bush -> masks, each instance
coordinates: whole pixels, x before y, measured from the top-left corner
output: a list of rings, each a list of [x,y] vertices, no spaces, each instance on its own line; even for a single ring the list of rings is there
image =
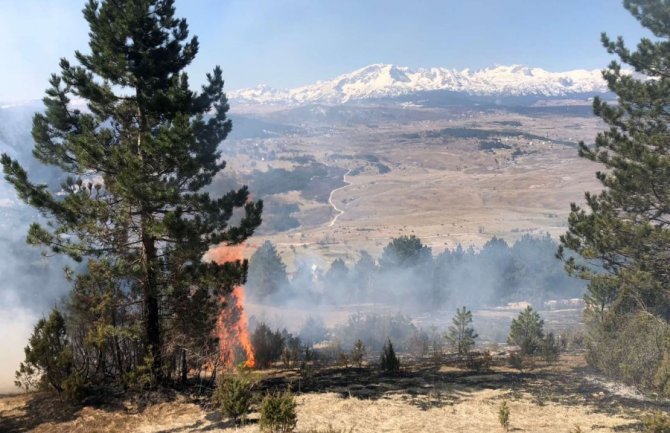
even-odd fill
[[[670,433],[670,416],[662,412],[656,412],[643,420],[645,427],[645,432],[650,433]]]
[[[559,342],[555,340],[554,334],[550,332],[545,337],[542,344],[542,353],[543,357],[546,362],[551,363],[556,362],[559,358],[560,349]]]
[[[273,332],[265,323],[260,323],[257,327],[252,335],[251,341],[253,346],[257,365],[261,368],[265,368],[269,366],[280,359],[284,348],[284,340],[280,332],[278,331]]]
[[[69,398],[80,392],[72,393],[74,382],[83,383],[83,378],[72,378],[74,363],[73,355],[66,330],[64,317],[58,310],[53,309],[48,318],[43,318],[38,321],[29,340],[28,346],[25,347],[25,361],[21,363],[15,375],[16,379],[15,384],[27,390],[32,387],[49,388],[61,395],[67,385],[68,393],[62,397]]]
[[[670,362],[668,354],[670,350],[670,325],[646,313],[640,313],[619,317],[614,321],[597,322],[591,323],[589,338],[587,345],[587,362],[609,376],[635,386],[648,389],[655,389],[661,392],[669,392],[668,388],[670,369]]]
[[[362,363],[366,352],[366,348],[362,341],[358,339],[355,344],[351,352],[351,356],[350,356],[352,364],[356,365],[358,368],[362,368]]]
[[[400,368],[400,362],[396,355],[392,344],[389,338],[382,349],[382,353],[380,359],[380,366],[383,372],[392,374],[398,372]]]
[[[295,428],[297,423],[296,404],[294,397],[290,392],[287,391],[282,393],[270,394],[265,397],[262,402],[260,412],[260,427],[262,431],[272,433],[287,433],[292,432]]]
[[[346,353],[344,352],[339,352],[337,356],[337,360],[336,361],[338,366],[348,368],[349,366],[349,359]]]
[[[125,387],[136,391],[140,391],[149,388],[153,388],[155,385],[154,377],[152,374],[152,368],[154,360],[150,350],[145,355],[142,359],[142,362],[137,364],[134,368],[122,376],[122,380]]]
[[[526,367],[526,361],[524,355],[520,353],[515,352],[511,352],[509,356],[509,362],[511,367],[520,371],[523,371]]]
[[[662,395],[666,396],[670,396],[670,351],[666,351],[661,362],[656,370],[654,377],[653,385]]]
[[[236,376],[229,376],[220,381],[213,396],[214,403],[221,411],[224,415],[234,420],[236,424],[242,423],[250,412],[253,397],[252,393],[253,383],[245,376],[238,375]]]
[[[500,423],[503,428],[507,431],[509,430],[510,420],[510,410],[507,401],[503,401],[499,409],[498,414],[498,418]]]
[[[63,385],[62,396],[65,400],[72,402],[81,402],[89,393],[89,385],[84,378],[80,375],[75,373],[69,376],[63,381]]]
[[[581,350],[585,348],[585,335],[583,330],[579,329],[571,329],[569,330],[563,330],[559,337],[559,344],[561,351],[574,350]]]
[[[371,351],[375,352],[380,351],[386,342],[387,337],[393,339],[396,347],[402,350],[411,349],[411,344],[412,340],[418,333],[418,329],[412,322],[410,317],[399,314],[393,315],[383,315],[370,313],[368,314],[353,314],[349,316],[347,323],[335,329],[333,337],[342,344],[343,347],[351,347],[360,339],[367,347]]]
[[[535,355],[540,353],[542,349],[544,338],[544,330],[543,332],[544,321],[540,318],[539,314],[532,309],[529,305],[525,310],[522,311],[516,319],[513,319],[507,344],[519,346],[521,354],[526,355]]]
[[[479,372],[483,372],[490,371],[493,363],[493,359],[490,352],[486,351],[481,353],[468,353],[466,360],[466,367],[471,370]]]
[[[296,364],[300,359],[303,346],[300,338],[292,335],[287,330],[282,331],[282,336],[284,347],[282,351],[281,359],[285,367],[289,368]]]

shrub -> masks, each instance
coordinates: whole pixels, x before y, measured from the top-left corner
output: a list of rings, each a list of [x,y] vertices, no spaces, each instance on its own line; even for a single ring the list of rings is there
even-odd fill
[[[69,376],[63,381],[63,385],[62,396],[65,400],[72,402],[80,402],[88,395],[89,391],[89,385],[86,381],[81,375],[74,373]]]
[[[286,368],[289,368],[297,363],[300,359],[303,346],[300,338],[293,335],[284,329],[282,332],[282,337],[284,346],[281,357],[283,363]]]
[[[491,354],[487,351],[480,353],[468,353],[466,360],[466,367],[471,370],[479,372],[483,372],[490,371],[493,361]]]
[[[58,310],[53,309],[48,318],[43,318],[38,321],[29,340],[28,346],[25,347],[25,361],[20,364],[19,369],[15,374],[16,378],[15,384],[27,390],[33,387],[51,388],[61,395],[66,385],[71,389],[75,380],[70,377],[73,373],[73,356],[66,330],[65,319]],[[75,381],[82,381],[78,377]],[[70,394],[63,396],[68,398]]]
[[[400,362],[396,355],[393,346],[389,338],[382,349],[382,353],[380,359],[380,366],[383,372],[388,373],[397,373],[400,368]]]
[[[152,374],[152,367],[154,360],[151,351],[148,351],[142,359],[142,362],[137,364],[134,368],[122,376],[123,383],[126,388],[138,391],[148,388],[153,388],[155,384],[154,377]]]
[[[572,329],[568,330],[563,330],[559,337],[559,346],[561,349],[561,351],[574,350],[581,350],[585,348],[585,335],[583,331],[579,329]]]
[[[662,412],[656,412],[643,420],[645,427],[645,432],[650,433],[670,433],[670,416]]]
[[[248,377],[241,375],[229,376],[220,381],[213,396],[214,402],[219,408],[224,415],[234,420],[236,424],[242,423],[250,412],[253,397],[252,392],[253,384]]]
[[[393,315],[383,315],[371,313],[367,314],[356,314],[350,315],[346,324],[337,327],[334,331],[334,339],[340,342],[343,347],[352,347],[359,338],[366,345],[369,350],[375,352],[380,351],[386,342],[387,337],[393,339],[396,347],[402,350],[409,349],[413,337],[417,335],[418,331],[417,327],[413,324],[410,317],[399,314]]]
[[[554,334],[550,332],[545,337],[542,343],[542,355],[545,361],[551,363],[558,361],[560,350],[559,342],[555,340]]]
[[[662,395],[666,396],[670,396],[670,351],[666,351],[658,367],[655,372],[653,385]]]
[[[256,362],[259,367],[264,368],[279,360],[284,348],[284,340],[280,332],[278,331],[273,332],[265,323],[260,323],[257,327],[252,335],[251,340],[256,358]]]
[[[513,319],[507,344],[519,346],[521,354],[526,355],[537,355],[541,350],[544,339],[544,330],[543,332],[544,321],[540,318],[539,314],[532,309],[529,305],[525,310],[522,311],[516,319]]]
[[[524,356],[521,353],[513,352],[509,354],[509,362],[511,367],[520,371],[522,371],[526,368]]]
[[[292,432],[295,428],[297,423],[296,404],[294,396],[288,391],[281,393],[269,394],[262,401],[260,412],[260,427],[262,431],[272,433],[287,433]]]
[[[665,322],[647,313],[639,313],[626,316],[620,316],[616,320],[591,323],[587,348],[587,362],[611,377],[642,388],[654,389],[663,393],[668,384],[667,374],[670,373],[670,366],[664,363],[669,361],[666,354],[670,352],[670,326]]]
[[[510,410],[507,401],[503,401],[499,409],[498,414],[498,419],[502,427],[507,431],[509,430],[510,420]]]
[[[337,356],[337,360],[336,361],[338,366],[348,368],[349,364],[349,358],[345,352],[339,352]]]
[[[362,363],[366,352],[366,348],[362,341],[358,339],[355,344],[351,352],[351,356],[350,356],[352,364],[356,365],[358,368],[362,368]]]

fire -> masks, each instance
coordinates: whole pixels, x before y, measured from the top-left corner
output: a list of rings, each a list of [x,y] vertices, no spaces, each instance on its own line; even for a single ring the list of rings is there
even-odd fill
[[[255,356],[248,328],[248,319],[244,307],[244,301],[245,295],[244,286],[235,286],[230,295],[221,298],[222,306],[217,322],[217,334],[219,338],[220,356],[222,362],[228,367],[232,367],[234,360],[234,351],[236,347],[241,347],[246,356],[245,366],[251,368],[255,367]],[[229,246],[222,245],[208,252],[209,258],[215,262],[221,264],[228,262],[244,260],[244,245]],[[223,303],[228,304],[223,307]]]

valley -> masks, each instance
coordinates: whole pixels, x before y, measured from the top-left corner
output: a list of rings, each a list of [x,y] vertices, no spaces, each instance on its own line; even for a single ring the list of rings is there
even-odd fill
[[[288,259],[307,251],[331,259],[335,257],[354,258],[360,249],[376,254],[394,236],[414,234],[437,252],[461,244],[478,246],[495,235],[511,242],[523,235],[548,233],[556,237],[564,232],[570,202],[581,202],[585,190],[598,191],[594,165],[577,156],[577,142],[591,142],[602,125],[581,106],[565,106],[548,113],[541,107],[518,110],[507,107],[447,107],[439,108],[384,106],[373,107],[352,105],[335,107],[314,106],[297,109],[258,107],[246,107],[237,115],[261,119],[267,123],[279,123],[292,132],[238,139],[224,146],[224,154],[238,183],[248,182],[253,192],[255,173],[282,170],[290,172],[317,165],[334,173],[311,177],[296,189],[289,185],[278,193],[257,196],[266,200],[266,216],[272,222],[274,210],[293,206],[290,216],[297,220],[296,226],[284,231],[264,226],[251,243],[258,244],[265,240],[273,241]],[[276,179],[275,184],[289,181],[285,175]],[[227,179],[220,179],[218,188],[224,188]],[[306,109],[312,116],[303,116]]]

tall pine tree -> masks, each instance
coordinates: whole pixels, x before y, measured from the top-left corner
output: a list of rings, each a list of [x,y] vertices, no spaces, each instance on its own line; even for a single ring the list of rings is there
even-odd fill
[[[605,189],[599,194],[586,194],[586,207],[573,204],[569,220],[569,230],[561,239],[563,247],[576,251],[584,260],[566,259],[568,270],[588,280],[587,313],[590,333],[588,359],[590,363],[606,373],[635,385],[646,387],[653,386],[665,394],[670,392],[670,326],[670,137],[670,3],[666,0],[624,0],[624,7],[655,37],[642,39],[635,50],[631,50],[620,37],[613,41],[604,33],[601,40],[609,53],[617,55],[621,62],[632,67],[636,74],[631,74],[614,60],[603,73],[609,89],[617,95],[617,104],[608,104],[596,98],[593,111],[610,127],[597,136],[593,148],[580,143],[580,156],[604,165],[605,170],[596,174]]]
[[[251,297],[258,300],[263,300],[276,294],[281,290],[286,288],[289,284],[285,266],[275,246],[270,241],[266,241],[254,252],[249,261],[249,276],[246,286]]]
[[[34,115],[32,135],[35,141],[34,156],[45,164],[58,167],[69,175],[58,193],[30,181],[26,171],[6,154],[1,155],[6,180],[14,186],[20,198],[50,218],[48,226],[31,225],[27,240],[80,260],[87,260],[97,271],[76,278],[82,290],[107,290],[116,310],[131,311],[130,305],[142,305],[136,324],[142,331],[137,355],[121,357],[119,369],[128,370],[140,363],[134,358],[150,358],[152,377],[161,378],[166,335],[178,310],[173,301],[196,288],[207,290],[213,298],[245,279],[246,263],[239,262],[222,266],[201,260],[209,248],[220,243],[236,244],[245,240],[261,222],[262,202],[251,202],[246,187],[215,198],[202,190],[224,166],[218,146],[233,128],[226,116],[229,107],[223,88],[222,70],[216,66],[199,93],[191,90],[185,69],[198,53],[198,38],[190,37],[186,21],[175,17],[174,0],[89,0],[82,12],[90,27],[90,53],[75,52],[76,64],[62,58],[59,74],[53,74],[44,100],[45,111]],[[239,225],[230,227],[228,222],[236,208],[244,209]],[[105,288],[96,287],[104,281]]]
[[[569,220],[569,231],[561,238],[563,246],[575,251],[587,262],[578,264],[574,259],[567,259],[568,269],[591,281],[593,296],[607,301],[612,314],[623,314],[644,310],[666,321],[670,320],[670,152],[670,4],[663,0],[626,0],[623,5],[645,27],[653,33],[655,39],[642,39],[634,52],[628,48],[621,37],[613,41],[604,33],[601,40],[608,52],[616,55],[643,77],[632,75],[623,69],[620,63],[613,61],[603,73],[609,89],[618,96],[617,104],[609,104],[596,97],[593,106],[595,112],[610,128],[596,136],[595,146],[580,145],[579,156],[604,164],[605,170],[596,174],[605,189],[599,194],[586,194],[586,207],[573,204]],[[607,285],[611,291],[605,299],[600,295],[604,273],[608,274]]]

